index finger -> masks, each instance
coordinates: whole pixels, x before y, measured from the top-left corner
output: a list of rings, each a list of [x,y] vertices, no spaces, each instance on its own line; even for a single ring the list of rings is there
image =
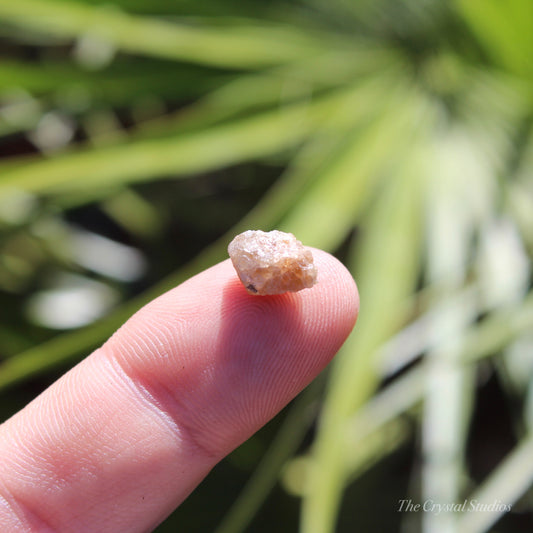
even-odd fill
[[[358,313],[358,296],[354,281],[343,265],[329,254],[316,250],[312,251],[319,271],[318,284],[310,290],[267,297],[250,296],[240,283],[229,261],[219,263],[151,302],[132,317],[110,340],[61,379],[0,428],[0,530],[9,531],[147,531],[156,526],[187,496],[217,462],[267,422],[326,366],[352,329]]]

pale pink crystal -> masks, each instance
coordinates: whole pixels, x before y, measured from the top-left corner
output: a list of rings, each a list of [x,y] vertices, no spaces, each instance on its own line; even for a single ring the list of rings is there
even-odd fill
[[[286,233],[276,230],[268,232],[248,230],[236,236],[228,246],[229,255],[240,279],[248,292],[255,295],[271,295],[299,291],[303,289],[312,287],[316,282],[317,271],[314,265],[311,251],[307,249],[290,233]]]

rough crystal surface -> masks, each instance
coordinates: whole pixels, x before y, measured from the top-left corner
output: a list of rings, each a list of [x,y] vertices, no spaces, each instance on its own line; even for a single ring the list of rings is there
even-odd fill
[[[236,236],[228,246],[229,255],[240,279],[248,292],[255,295],[271,295],[297,291],[312,287],[316,282],[317,271],[314,265],[311,251],[307,249],[297,240],[293,234],[275,230],[268,232],[248,230]]]

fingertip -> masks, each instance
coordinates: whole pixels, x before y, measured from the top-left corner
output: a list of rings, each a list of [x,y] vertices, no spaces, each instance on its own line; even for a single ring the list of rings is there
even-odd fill
[[[338,321],[338,327],[347,329],[346,337],[353,328],[357,320],[360,302],[358,289],[355,281],[350,272],[342,262],[329,253],[319,249],[313,248],[312,250],[315,263],[317,267],[318,274],[316,289],[314,295],[319,303],[323,303],[327,300],[334,304],[328,308],[333,312],[333,321]]]
[[[350,273],[340,261],[324,251],[312,249],[318,273],[316,286],[301,291],[272,296],[256,296],[247,293],[229,259],[211,267],[152,302],[127,322],[108,344],[109,350],[133,380],[143,383],[143,387],[152,390],[153,397],[161,397],[161,391],[170,391],[175,406],[167,407],[189,427],[195,427],[196,439],[208,444],[210,449],[227,451],[249,436],[277,412],[324,369],[349,335],[357,318],[359,303],[357,287]]]

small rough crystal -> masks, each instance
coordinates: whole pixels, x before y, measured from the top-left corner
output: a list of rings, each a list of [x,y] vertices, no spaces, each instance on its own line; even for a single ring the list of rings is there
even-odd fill
[[[248,230],[236,236],[228,246],[228,252],[234,266],[241,281],[249,293],[255,295],[272,295],[299,291],[303,289],[312,287],[316,282],[317,273],[314,265],[311,251],[303,246],[301,242],[297,240],[293,234],[275,230],[268,232]]]

